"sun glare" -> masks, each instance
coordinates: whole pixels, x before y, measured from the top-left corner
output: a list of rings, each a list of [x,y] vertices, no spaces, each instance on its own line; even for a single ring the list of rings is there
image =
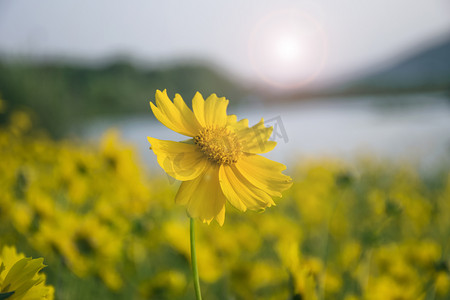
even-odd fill
[[[275,43],[275,52],[276,58],[283,62],[290,63],[297,61],[302,55],[302,53],[299,39],[294,36],[281,36]]]
[[[305,13],[297,11],[285,11],[271,13],[255,25],[249,40],[249,57],[256,74],[265,82],[277,87],[290,89],[297,88],[310,84],[322,70],[325,62],[327,51],[327,47],[326,36],[319,23],[311,16]]]

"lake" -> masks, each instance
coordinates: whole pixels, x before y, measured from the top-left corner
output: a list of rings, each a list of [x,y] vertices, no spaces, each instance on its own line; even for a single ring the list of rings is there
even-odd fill
[[[271,139],[275,140],[278,144],[274,151],[267,153],[267,157],[286,163],[298,158],[335,157],[351,161],[356,157],[369,154],[375,157],[397,160],[409,160],[423,164],[435,163],[442,158],[450,158],[450,101],[447,95],[437,93],[388,96],[373,96],[346,98],[335,98],[268,105],[264,105],[256,101],[252,104],[229,107],[228,113],[237,115],[239,119],[248,118],[251,125],[257,123],[262,116],[268,125],[274,126],[274,132]],[[177,141],[187,139],[165,127],[154,119],[150,107],[145,114],[116,119],[104,119],[92,123],[83,131],[86,137],[94,139],[99,137],[107,128],[114,127],[120,131],[124,141],[134,144],[143,160],[153,168],[156,164],[155,155],[150,151],[146,136]]]

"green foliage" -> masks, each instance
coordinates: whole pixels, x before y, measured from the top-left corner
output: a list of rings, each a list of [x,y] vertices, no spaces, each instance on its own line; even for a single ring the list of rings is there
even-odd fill
[[[0,91],[10,111],[24,108],[31,109],[37,125],[44,128],[54,136],[61,136],[81,123],[93,119],[94,117],[136,113],[148,111],[148,102],[152,99],[156,89],[166,89],[174,94],[178,93],[191,97],[198,91],[205,95],[213,93],[238,101],[243,97],[245,93],[242,87],[228,79],[219,72],[206,66],[189,64],[157,69],[140,69],[127,62],[119,61],[102,67],[86,67],[60,63],[44,63],[38,64],[10,62],[0,62]],[[6,122],[6,117],[0,115],[0,124]]]

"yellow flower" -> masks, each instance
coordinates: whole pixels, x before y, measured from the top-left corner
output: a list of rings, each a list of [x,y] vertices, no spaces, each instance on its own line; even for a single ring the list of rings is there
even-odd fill
[[[273,161],[256,154],[269,152],[275,147],[276,143],[268,140],[272,132],[273,127],[265,127],[263,119],[253,127],[249,127],[247,118],[239,121],[235,115],[227,115],[226,110],[229,101],[224,98],[218,98],[214,93],[205,100],[198,91],[192,101],[192,112],[178,93],[172,102],[164,89],[162,93],[159,89],[156,93],[156,105],[150,103],[151,109],[158,120],[167,127],[181,134],[192,138],[183,142],[166,141],[148,137],[152,149],[157,156],[158,163],[164,169],[166,173],[178,180],[183,181],[177,193],[175,202],[187,206],[187,211],[190,217],[197,218],[209,224],[214,218],[222,226],[225,218],[225,203],[227,199],[233,206],[242,211],[251,210],[262,210],[275,204],[271,197],[282,197],[281,192],[291,187],[291,178],[281,173],[286,167],[282,164]]]
[[[43,258],[35,259],[25,258],[23,254],[18,254],[15,248],[5,246],[2,250],[0,257],[0,299],[16,300],[17,299],[29,300],[34,299],[53,299],[54,290],[52,286],[45,286],[45,275],[37,273],[45,266],[43,263]]]

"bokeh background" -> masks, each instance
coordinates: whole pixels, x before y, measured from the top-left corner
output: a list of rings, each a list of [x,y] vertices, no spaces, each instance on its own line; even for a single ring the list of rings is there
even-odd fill
[[[239,214],[229,206],[224,227],[200,225],[200,271],[206,299],[449,299],[450,174],[450,4],[447,0],[311,1],[112,1],[0,0],[0,205],[0,244],[14,244],[21,252],[46,258],[48,282],[55,286],[57,299],[192,299],[187,232],[188,220],[183,209],[172,202],[178,183],[162,173],[145,137],[179,140],[184,138],[158,123],[148,107],[157,89],[167,89],[170,98],[179,92],[188,104],[197,90],[205,97],[212,93],[230,98],[229,113],[256,123],[262,117],[275,130],[271,138],[279,144],[267,157],[284,162],[295,186],[267,212]]]

